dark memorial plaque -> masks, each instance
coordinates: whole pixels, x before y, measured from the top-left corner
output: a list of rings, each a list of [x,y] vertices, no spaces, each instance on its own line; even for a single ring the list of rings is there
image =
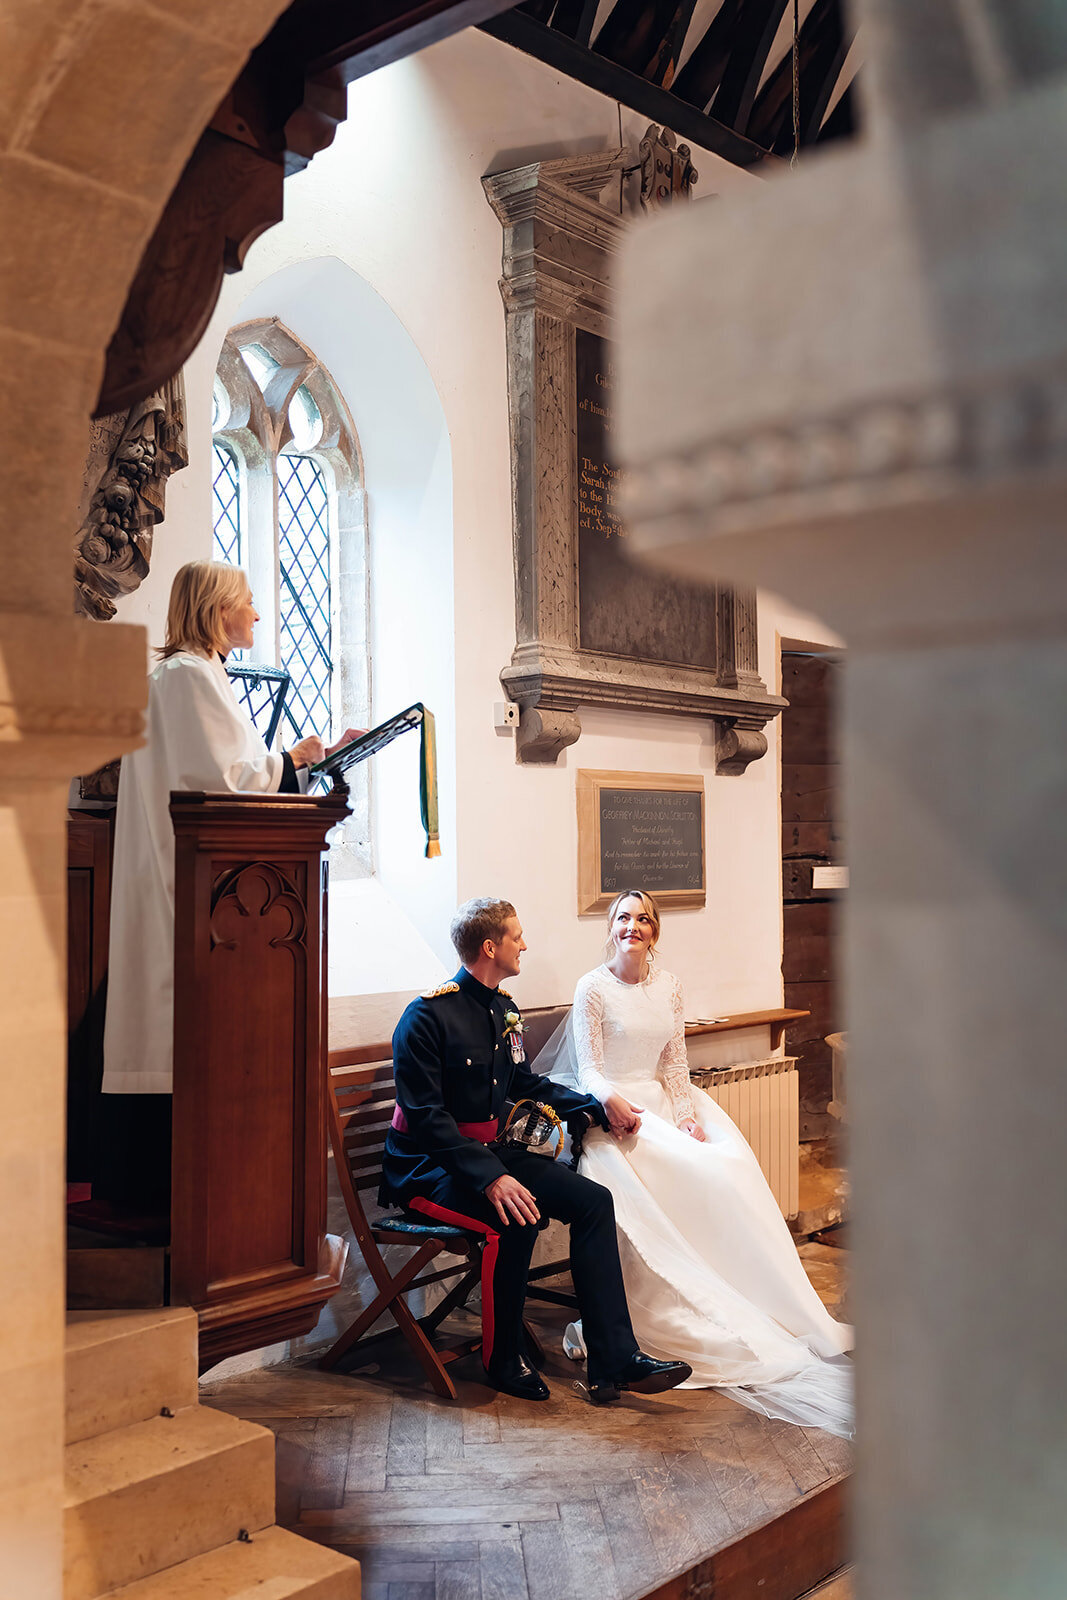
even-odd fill
[[[632,564],[625,550],[627,530],[621,519],[619,503],[620,471],[612,459],[610,406],[615,373],[609,342],[579,327],[575,332],[576,392],[576,504],[578,559],[579,641],[581,649],[652,661],[715,669],[717,662],[716,629],[716,592],[713,587],[664,575]]]
[[[637,884],[656,894],[673,890],[700,889],[703,880],[702,795],[692,792],[679,793],[601,788],[599,795],[600,823],[600,868],[602,889],[614,893],[627,886]]]
[[[688,774],[643,774],[579,771],[577,783],[579,863],[579,914],[604,910],[615,895],[625,888],[642,888],[656,895],[663,906],[699,906],[705,902],[704,788],[701,776]]]

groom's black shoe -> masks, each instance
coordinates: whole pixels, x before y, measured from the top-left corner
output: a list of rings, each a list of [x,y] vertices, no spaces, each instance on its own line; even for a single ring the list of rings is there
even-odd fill
[[[662,1393],[686,1381],[692,1374],[692,1368],[685,1362],[656,1360],[638,1351],[615,1380],[589,1385],[589,1400],[595,1404],[608,1404],[618,1399],[622,1390],[647,1394]]]
[[[550,1398],[550,1390],[538,1372],[528,1364],[522,1356],[517,1355],[509,1360],[491,1363],[485,1368],[488,1381],[498,1390],[529,1401],[543,1401]]]

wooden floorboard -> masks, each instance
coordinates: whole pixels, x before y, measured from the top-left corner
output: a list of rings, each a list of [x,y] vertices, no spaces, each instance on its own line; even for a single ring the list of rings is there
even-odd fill
[[[375,1345],[373,1364],[351,1375],[287,1366],[202,1385],[203,1402],[267,1425],[277,1436],[278,1519],[284,1526],[357,1558],[363,1566],[363,1600],[638,1600],[688,1600],[699,1594],[722,1600],[793,1600],[843,1566],[843,1481],[850,1469],[850,1448],[828,1435],[762,1419],[714,1390],[688,1390],[655,1397],[627,1396],[616,1407],[592,1408],[574,1383],[579,1372],[560,1352],[564,1312],[544,1304],[534,1314],[547,1351],[552,1400],[540,1406],[493,1393],[481,1382],[477,1356],[452,1366],[459,1396],[453,1403],[432,1394],[401,1341]]]

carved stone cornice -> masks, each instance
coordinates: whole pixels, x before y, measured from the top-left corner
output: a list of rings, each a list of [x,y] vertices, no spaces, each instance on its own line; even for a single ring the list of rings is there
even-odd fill
[[[779,696],[763,695],[756,703],[745,689],[726,687],[716,682],[713,674],[699,669],[561,649],[535,642],[515,648],[511,664],[499,674],[510,698],[523,707],[536,704],[551,709],[568,710],[584,703],[611,709],[641,710],[707,718],[743,719],[756,728],[765,725],[788,703]]]
[[[597,197],[625,166],[625,149],[536,163],[482,180],[486,194],[504,228],[504,274],[499,285],[508,311],[539,309],[570,320],[584,310],[581,320],[595,331],[607,331],[599,321],[610,314],[609,266],[625,230],[624,218],[601,205]]]
[[[1032,151],[1057,148],[1067,124],[1065,84],[1051,80],[1039,90],[974,114],[948,116],[840,151],[738,207],[694,208],[631,237],[620,258],[618,282],[630,352],[618,407],[618,437],[634,546],[679,574],[723,573],[777,589],[840,628],[854,648],[901,628],[937,630],[947,618],[1003,630],[1062,610],[1062,495],[1067,483],[1067,336],[1058,310],[1067,298],[1067,262],[1056,227],[1067,197],[1063,165],[1048,164],[1039,183],[1007,183],[990,192],[988,174],[1024,172]],[[990,581],[1004,527],[1029,531],[1030,549],[1000,585]],[[848,587],[848,562],[859,545],[869,582],[859,597]],[[923,563],[924,583],[912,582],[911,561]]]
[[[1067,359],[1061,358],[1042,370],[1022,370],[984,385],[972,384],[924,395],[874,399],[865,406],[720,437],[630,469],[623,491],[628,513],[645,526],[678,515],[701,514],[713,525],[770,526],[833,511],[899,503],[918,497],[939,499],[977,481],[1067,468]]]
[[[601,639],[581,638],[577,576],[579,563],[576,362],[577,330],[610,338],[612,331],[610,283],[615,255],[625,235],[628,221],[598,198],[624,170],[627,152],[619,150],[538,163],[483,179],[486,194],[504,228],[502,293],[507,325],[516,591],[516,648],[500,679],[509,697],[522,707],[515,749],[519,762],[554,762],[562,750],[580,737],[582,705],[712,718],[719,722],[718,771],[735,774],[767,750],[761,729],[786,703],[768,692],[758,673],[754,591],[718,588],[706,623],[716,642],[701,666],[604,653]]]
[[[144,629],[112,623],[105,627],[81,619],[0,613],[0,778],[24,780],[66,778],[72,773],[89,771],[141,744],[147,691]]]

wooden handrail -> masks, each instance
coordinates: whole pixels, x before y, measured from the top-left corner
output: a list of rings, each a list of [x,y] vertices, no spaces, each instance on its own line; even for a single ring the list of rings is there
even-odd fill
[[[809,1010],[790,1008],[773,1008],[763,1010],[729,1015],[715,1022],[686,1024],[686,1038],[690,1037],[739,1031],[762,1025],[770,1026],[772,1051],[777,1050],[781,1044],[785,1029],[790,1023],[810,1015]],[[392,1047],[390,1040],[367,1046],[351,1046],[329,1051],[328,1063],[331,1070],[391,1061]]]
[[[389,1062],[392,1058],[392,1047],[391,1040],[366,1046],[348,1046],[328,1051],[328,1066],[331,1071],[342,1068]]]

